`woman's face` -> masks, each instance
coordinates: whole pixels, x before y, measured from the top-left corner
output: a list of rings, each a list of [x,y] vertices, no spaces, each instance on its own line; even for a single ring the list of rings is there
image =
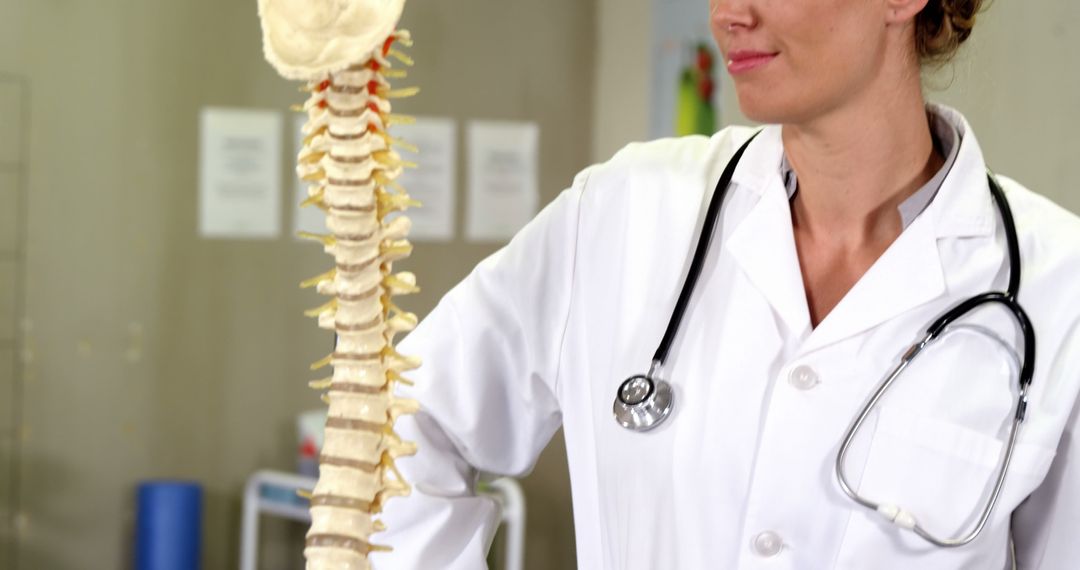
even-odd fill
[[[886,60],[886,16],[888,9],[886,0],[710,0],[710,27],[733,79],[742,110],[747,117],[760,122],[787,124],[805,123],[830,112],[868,92],[868,88],[881,73]]]

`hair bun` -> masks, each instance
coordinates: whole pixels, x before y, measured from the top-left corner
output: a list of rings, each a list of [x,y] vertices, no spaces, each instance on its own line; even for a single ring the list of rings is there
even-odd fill
[[[948,18],[949,23],[955,32],[963,35],[962,41],[969,36],[975,24],[976,16],[979,10],[981,2],[977,0],[942,0],[943,9]]]
[[[959,47],[972,33],[978,12],[982,9],[983,0],[930,0],[917,17],[915,35],[916,50],[921,62],[944,63],[951,59]]]

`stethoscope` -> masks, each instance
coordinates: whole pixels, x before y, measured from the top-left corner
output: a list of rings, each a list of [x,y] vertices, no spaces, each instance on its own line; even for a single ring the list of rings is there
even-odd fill
[[[1027,392],[1032,380],[1035,355],[1035,334],[1029,318],[1017,300],[1021,269],[1020,251],[1012,212],[1002,189],[992,174],[988,173],[989,188],[1004,225],[1010,270],[1007,292],[985,292],[958,303],[933,322],[926,330],[924,336],[904,353],[895,369],[880,383],[848,427],[836,458],[835,471],[840,487],[846,495],[859,504],[877,512],[889,521],[916,534],[940,548],[966,545],[979,535],[989,519],[1001,492],[1016,443],[1020,424],[1024,421],[1027,407]],[[1003,306],[1015,319],[1023,335],[1024,347],[1022,360],[1003,339],[992,336],[1019,362],[1019,394],[1004,454],[997,469],[994,486],[985,505],[971,530],[958,538],[938,538],[921,526],[913,514],[894,504],[877,502],[862,496],[854,490],[844,473],[845,458],[858,431],[887,390],[916,357],[935,342],[958,330],[979,326],[952,324],[977,307],[995,303]],[[705,218],[689,269],[663,337],[654,355],[648,374],[630,376],[619,387],[612,407],[617,424],[630,430],[644,432],[655,428],[671,415],[674,403],[674,393],[670,384],[662,378],[663,367],[705,261],[720,210],[735,170],[745,150],[757,135],[755,134],[738,149],[723,172],[708,205]]]

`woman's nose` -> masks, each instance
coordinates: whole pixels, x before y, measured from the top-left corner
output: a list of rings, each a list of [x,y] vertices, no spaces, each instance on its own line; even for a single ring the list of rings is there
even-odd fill
[[[710,23],[714,30],[720,32],[733,32],[739,29],[752,29],[756,24],[756,20],[752,11],[749,0],[710,0]]]

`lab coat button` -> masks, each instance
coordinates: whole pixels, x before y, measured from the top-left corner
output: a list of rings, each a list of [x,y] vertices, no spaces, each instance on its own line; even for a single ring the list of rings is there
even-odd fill
[[[754,539],[752,545],[754,552],[762,557],[771,557],[780,553],[783,548],[783,542],[781,537],[777,534],[771,531],[765,531],[757,535]]]
[[[816,385],[820,383],[817,373],[813,369],[808,366],[803,365],[799,365],[790,372],[788,380],[791,385],[800,390],[808,390],[813,389]]]

